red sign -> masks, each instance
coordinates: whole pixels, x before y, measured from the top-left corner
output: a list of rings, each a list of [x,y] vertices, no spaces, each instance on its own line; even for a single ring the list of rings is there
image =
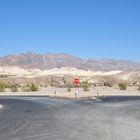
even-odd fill
[[[74,78],[74,83],[77,84],[79,83],[79,79],[77,77],[75,80]]]
[[[79,81],[79,79],[77,78],[75,78],[74,81],[75,86],[78,87]]]

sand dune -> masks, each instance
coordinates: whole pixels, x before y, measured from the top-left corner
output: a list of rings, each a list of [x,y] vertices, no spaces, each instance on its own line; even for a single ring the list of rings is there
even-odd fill
[[[105,72],[99,71],[89,71],[81,70],[76,68],[70,67],[56,68],[42,71],[38,69],[24,69],[19,67],[15,67],[13,66],[11,67],[0,67],[0,74],[11,75],[21,76],[30,77],[37,77],[41,76],[54,75],[62,76],[64,75],[68,75],[85,76],[94,76],[98,75],[98,76],[115,75],[120,73],[123,72],[118,70],[114,71]]]

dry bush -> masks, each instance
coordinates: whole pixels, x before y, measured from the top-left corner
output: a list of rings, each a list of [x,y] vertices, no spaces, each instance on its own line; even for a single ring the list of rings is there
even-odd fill
[[[81,87],[83,88],[83,91],[89,91],[89,85],[87,81],[85,81],[81,83]]]
[[[12,92],[18,92],[18,87],[20,87],[16,84],[12,85],[11,84],[10,88]]]
[[[127,84],[125,83],[119,83],[118,85],[120,90],[126,90],[127,88]]]
[[[6,87],[6,84],[4,82],[0,82],[0,92],[4,92]]]
[[[23,90],[21,91],[28,92],[34,92],[39,90],[39,88],[36,84],[32,83],[30,84],[29,84],[21,89]]]
[[[137,90],[140,91],[140,86],[139,84]]]

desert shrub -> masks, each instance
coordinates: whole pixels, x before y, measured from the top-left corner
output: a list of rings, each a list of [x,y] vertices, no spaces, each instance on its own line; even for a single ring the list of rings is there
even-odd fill
[[[71,92],[71,85],[67,85],[67,91],[70,92]]]
[[[83,91],[89,91],[89,87],[88,86],[84,86],[83,89]]]
[[[0,75],[0,78],[8,78],[8,75]]]
[[[140,86],[139,84],[137,90],[139,90],[140,92]]]
[[[104,86],[111,87],[113,87],[113,83],[108,81],[106,81],[105,83],[104,81]]]
[[[18,92],[18,85],[16,84],[12,85],[11,84],[10,88],[12,92]]]
[[[85,81],[81,83],[81,87],[83,88],[83,91],[89,91],[89,85],[87,81]]]
[[[67,89],[68,92],[71,92],[71,88],[69,86]]]
[[[31,91],[32,92],[40,90],[39,89],[37,85],[33,83],[32,83],[28,85],[27,86],[27,91]]]
[[[70,83],[70,88],[75,88],[75,84],[73,82],[71,85]],[[78,87],[79,87],[79,86],[78,85]]]
[[[119,83],[118,85],[120,90],[126,90],[127,88],[127,84],[125,83]]]
[[[94,83],[94,85],[93,83],[94,88],[98,86]]]
[[[5,90],[6,84],[2,82],[0,82],[0,92],[4,92]]]
[[[29,86],[28,85],[23,87],[20,89],[24,92],[30,92]]]
[[[30,84],[29,84],[21,88],[22,91],[25,92],[34,92],[39,90],[38,86],[36,84],[32,83]]]
[[[67,82],[63,76],[63,82],[66,87],[67,83]]]
[[[67,87],[67,92],[71,92],[71,89],[76,87],[75,86],[73,83],[67,83],[66,89]]]

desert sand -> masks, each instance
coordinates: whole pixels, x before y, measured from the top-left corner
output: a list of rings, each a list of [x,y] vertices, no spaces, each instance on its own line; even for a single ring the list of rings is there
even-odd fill
[[[68,75],[85,76],[104,76],[115,75],[121,73],[123,72],[118,70],[106,72],[98,71],[92,71],[88,70],[88,71],[83,70],[71,67],[56,68],[48,70],[42,70],[42,71],[39,69],[24,69],[19,67],[13,66],[9,67],[0,67],[0,74],[5,75],[14,75],[18,77],[21,76],[31,78],[46,76],[52,75],[56,75],[61,76]]]

